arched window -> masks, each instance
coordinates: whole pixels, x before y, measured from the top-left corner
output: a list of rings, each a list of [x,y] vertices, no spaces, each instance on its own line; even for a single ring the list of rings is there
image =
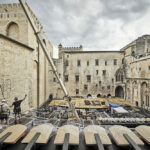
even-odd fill
[[[116,82],[123,82],[124,80],[124,73],[123,69],[119,68],[116,72],[115,76],[116,74]]]
[[[18,24],[14,23],[16,22],[11,22],[7,27],[7,31],[6,29],[7,33],[7,36],[13,39],[18,40],[19,38],[19,28]]]
[[[144,81],[141,85],[141,97],[142,103],[141,101],[143,107],[144,106],[148,106],[149,107],[150,102],[149,101],[148,88],[148,84],[145,82]]]

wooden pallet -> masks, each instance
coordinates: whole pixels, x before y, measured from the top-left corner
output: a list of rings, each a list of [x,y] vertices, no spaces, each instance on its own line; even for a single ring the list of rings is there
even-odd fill
[[[88,145],[95,145],[97,144],[96,141],[94,134],[98,133],[96,134],[98,134],[103,145],[110,145],[112,144],[104,128],[101,127],[97,125],[90,125],[84,128],[85,143]]]
[[[67,142],[71,145],[79,145],[79,131],[78,127],[71,125],[65,125],[63,126],[58,129],[57,134],[54,141],[54,144],[59,145],[63,145],[65,136],[66,132],[67,133],[71,134],[69,136],[69,142]]]
[[[25,125],[17,124],[19,125],[14,125],[9,127],[6,129],[1,133],[0,134],[0,138],[1,138],[8,133],[12,133],[4,140],[4,143],[10,143],[15,144],[23,135],[24,137],[25,131],[26,133],[27,127]]]
[[[53,130],[53,127],[49,125],[45,124],[41,124],[43,125],[39,125],[35,127],[33,127],[27,135],[22,141],[22,143],[30,143],[30,142],[36,134],[36,133],[40,133],[40,135],[37,139],[35,143],[46,144],[48,141],[50,137]]]
[[[109,128],[110,132],[111,135],[118,146],[128,146],[129,144],[129,143],[124,136],[124,134],[126,134],[138,145],[144,145],[144,144],[139,138],[139,137],[134,134],[131,130],[126,127],[117,125],[115,125]]]
[[[150,127],[145,125],[141,125],[135,128],[136,131],[144,141],[150,145]]]

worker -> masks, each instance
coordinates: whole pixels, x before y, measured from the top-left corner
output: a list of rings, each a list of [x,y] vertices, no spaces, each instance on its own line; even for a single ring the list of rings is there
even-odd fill
[[[9,119],[10,109],[5,99],[3,99],[1,104],[0,107],[0,116],[1,124],[4,124],[4,120],[5,120],[7,125],[9,125]]]
[[[21,103],[26,99],[27,95],[25,95],[25,96],[22,100],[18,100],[18,97],[16,97],[14,98],[15,102],[14,101],[12,105],[11,106],[11,107],[14,106],[14,108],[15,120],[17,120],[17,116],[20,120],[21,116]]]

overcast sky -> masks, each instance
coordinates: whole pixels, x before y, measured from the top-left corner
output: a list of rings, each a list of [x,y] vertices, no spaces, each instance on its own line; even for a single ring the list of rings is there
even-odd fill
[[[118,50],[123,47],[130,42],[140,36],[144,34],[150,34],[150,0],[26,0],[29,5],[44,27],[44,29],[49,39],[55,48],[57,48],[57,46],[60,42],[64,46],[76,46],[83,45],[84,50]],[[0,3],[17,2],[17,0],[0,0]]]

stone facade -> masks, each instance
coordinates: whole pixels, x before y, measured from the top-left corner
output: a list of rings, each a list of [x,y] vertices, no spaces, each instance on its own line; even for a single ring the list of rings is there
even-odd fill
[[[33,30],[20,4],[2,4],[0,7],[0,32],[1,36],[0,41],[1,45],[0,50],[0,68],[2,68],[0,72],[0,83],[4,92],[4,96],[10,105],[13,101],[13,97],[18,96],[20,100],[26,93],[28,95],[27,99],[23,106],[23,110],[27,110],[31,108],[37,108],[46,101],[49,95],[48,73],[48,66],[49,68],[48,62],[45,56],[41,47],[38,42]],[[43,41],[49,50],[50,55],[53,56],[53,49],[52,45],[48,40],[43,30],[42,26],[29,7],[28,8],[38,28],[42,35]],[[2,99],[2,93],[0,90],[0,99]]]
[[[60,45],[59,46],[59,55],[60,59],[56,59],[54,60],[55,64],[60,76],[64,82],[65,86],[66,87],[68,91],[70,96],[96,96],[105,96],[110,95],[114,96],[116,87],[121,86],[124,90],[125,86],[125,80],[123,75],[123,80],[118,80],[116,83],[115,76],[116,72],[122,68],[123,67],[122,62],[122,60],[124,56],[124,52],[120,51],[83,51],[82,45],[81,48],[65,48]],[[52,94],[53,94],[53,97],[60,98],[64,96],[63,93],[60,88],[55,77],[51,78],[49,78],[49,83],[55,87],[56,88],[50,89]],[[53,76],[53,72],[49,71],[49,76]]]
[[[107,96],[109,95],[118,97],[122,97],[126,99],[132,103],[140,107],[145,107],[143,108],[149,109],[150,104],[149,100],[150,92],[150,54],[150,35],[145,35],[140,37],[123,48],[118,51],[83,51],[83,48],[74,48],[70,47],[66,48],[61,45],[61,43],[58,47],[59,51],[59,58],[54,60],[58,71],[71,97],[72,96],[83,96],[85,97],[89,95],[94,96]],[[53,72],[49,70],[49,75],[54,78],[49,78],[49,82],[54,88],[50,89],[50,93],[53,94],[53,98],[61,98],[64,96],[59,85],[56,79],[53,74]]]
[[[124,63],[126,75],[126,96],[125,98],[134,104],[140,107],[145,107],[143,108],[149,109],[150,107],[150,98],[149,100],[150,94],[150,51],[150,35],[145,35],[141,37],[140,37],[136,40],[132,42],[128,45],[120,50],[123,51],[124,51]]]

